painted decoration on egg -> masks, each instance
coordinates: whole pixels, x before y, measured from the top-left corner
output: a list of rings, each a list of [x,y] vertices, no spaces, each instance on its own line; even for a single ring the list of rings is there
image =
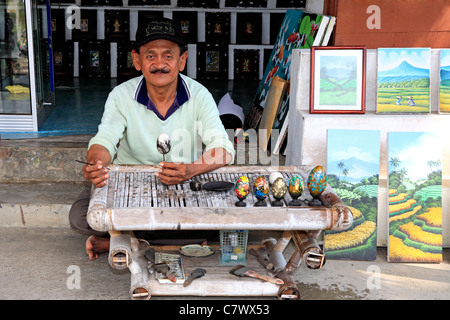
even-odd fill
[[[269,185],[267,181],[264,177],[260,176],[255,180],[255,181],[253,185],[253,190],[256,197],[256,198],[260,199],[260,200],[265,198],[267,195],[269,191]]]
[[[248,193],[249,193],[250,187],[249,179],[245,176],[241,176],[237,181],[235,185],[235,194],[238,199],[243,200],[247,197]]]
[[[327,176],[325,171],[322,166],[318,165],[311,171],[308,177],[308,189],[310,193],[313,197],[318,197],[325,190],[327,183]]]
[[[288,189],[290,194],[292,198],[296,199],[296,198],[300,197],[304,190],[304,182],[301,176],[299,175],[293,175],[289,181]]]
[[[275,199],[279,199],[278,200],[283,198],[287,191],[287,186],[283,179],[281,178],[277,178],[272,185],[272,192]]]

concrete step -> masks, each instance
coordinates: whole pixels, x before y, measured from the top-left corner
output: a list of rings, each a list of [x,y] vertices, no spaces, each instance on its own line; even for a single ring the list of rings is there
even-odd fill
[[[69,228],[68,215],[71,206],[79,194],[89,183],[84,179],[81,169],[82,165],[74,161],[75,159],[84,160],[86,156],[87,146],[92,135],[76,135],[72,136],[58,136],[33,139],[5,140],[0,141],[0,226],[7,227],[65,228]]]
[[[61,182],[80,183],[85,181],[81,169],[82,165],[74,161],[76,159],[85,160],[87,148],[91,135],[81,135],[79,136],[68,136],[50,137],[34,139],[12,140],[4,140],[0,141],[0,183],[22,183]]]
[[[40,183],[30,183],[0,184],[0,226],[5,227],[22,227],[45,228],[69,228],[68,216],[70,208],[80,192],[90,184],[86,183],[53,183],[44,182]]]

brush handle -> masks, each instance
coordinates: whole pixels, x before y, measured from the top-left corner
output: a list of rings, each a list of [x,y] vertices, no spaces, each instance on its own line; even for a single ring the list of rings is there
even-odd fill
[[[275,284],[284,284],[284,281],[281,279],[273,277],[267,276],[262,275],[252,270],[248,270],[246,273],[247,276],[256,278]]]

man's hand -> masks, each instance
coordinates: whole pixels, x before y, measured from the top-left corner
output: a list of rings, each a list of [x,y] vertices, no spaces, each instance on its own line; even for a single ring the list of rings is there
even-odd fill
[[[189,165],[182,163],[160,162],[161,171],[155,174],[158,179],[163,183],[167,185],[172,185],[181,183],[191,178],[192,175],[189,169]]]
[[[221,148],[211,149],[203,154],[200,160],[193,163],[180,163],[160,162],[161,171],[155,174],[158,179],[164,184],[169,185],[178,184],[190,179],[193,177],[203,173],[211,171],[226,165],[232,161],[231,155]]]
[[[109,179],[109,173],[108,175],[109,170],[103,166],[103,162],[99,160],[94,164],[96,165],[87,165],[83,166],[82,170],[84,173],[84,178],[93,183],[97,188],[106,186],[107,182],[108,177]]]

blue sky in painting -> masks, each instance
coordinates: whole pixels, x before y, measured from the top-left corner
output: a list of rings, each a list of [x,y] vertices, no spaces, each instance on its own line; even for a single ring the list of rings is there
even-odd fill
[[[442,49],[441,48],[440,53],[441,66],[450,66],[450,49]]]
[[[441,67],[445,67],[450,66],[450,49],[441,49],[441,53],[440,51],[441,57]]]
[[[430,170],[429,166],[427,164],[428,161],[442,161],[442,141],[439,134],[430,132],[429,133],[419,132],[390,132],[388,136],[388,160],[389,170],[393,169],[390,164],[390,159],[395,157],[399,159],[400,163],[398,170],[404,168],[407,172],[407,177],[414,181],[426,178]]]
[[[327,173],[339,176],[341,173],[336,163],[343,162],[348,171],[346,181],[357,182],[364,178],[367,178],[379,173],[380,141],[380,135],[379,131],[373,130],[347,130],[329,129],[327,141]]]
[[[398,66],[403,61],[407,61],[411,65],[418,68],[430,69],[430,48],[378,48],[378,71],[383,71],[392,69]]]

